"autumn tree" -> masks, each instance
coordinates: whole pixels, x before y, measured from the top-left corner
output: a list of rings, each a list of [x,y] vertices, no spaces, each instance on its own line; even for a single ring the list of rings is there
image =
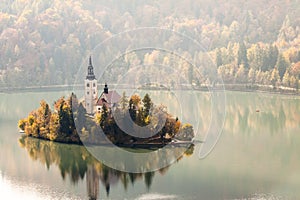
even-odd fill
[[[139,105],[140,107],[141,100],[140,96],[136,94],[135,94],[133,95],[132,95],[130,99],[132,104],[131,107],[132,105],[134,109],[138,109]]]
[[[298,78],[299,80],[300,78],[300,61],[292,65],[290,72],[291,74],[292,75]]]
[[[255,82],[255,77],[256,73],[255,75],[255,70],[252,68],[251,67],[248,73],[248,77],[247,77],[249,82],[253,85]]]
[[[238,70],[235,75],[235,80],[239,83],[244,83],[246,81],[246,77],[244,65],[242,63],[238,69]]]
[[[49,138],[50,140],[54,140],[58,137],[60,128],[59,119],[59,117],[57,113],[53,113],[51,116],[49,126],[50,124],[49,133]]]
[[[27,120],[26,119],[22,119],[18,121],[18,126],[20,130],[24,131],[26,126]]]
[[[194,134],[193,127],[189,124],[185,124],[187,125],[183,125],[179,131],[179,132],[176,137],[177,138],[181,140],[192,140],[193,136],[194,138]]]
[[[288,72],[289,71],[286,71],[282,79],[282,84],[285,86],[290,87],[290,76]]]
[[[49,132],[51,115],[51,111],[48,104],[43,100],[40,102],[40,106],[37,111],[37,121],[39,128],[40,133],[39,133],[42,137],[46,137]]]
[[[237,64],[238,66],[242,64],[243,64],[245,69],[248,69],[249,66],[248,61],[247,54],[247,50],[245,46],[244,42],[240,42],[239,45],[238,53],[237,58]]]
[[[271,84],[275,87],[280,81],[279,71],[275,68],[272,72],[271,75],[270,80]]]

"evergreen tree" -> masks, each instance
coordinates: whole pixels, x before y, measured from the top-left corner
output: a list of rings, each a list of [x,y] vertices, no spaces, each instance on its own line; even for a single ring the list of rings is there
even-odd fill
[[[76,95],[73,93],[72,93],[67,101],[68,103],[69,112],[70,128],[71,130],[75,130],[76,129],[75,124],[74,118],[74,114],[73,110],[74,112],[77,108],[78,103],[77,100]]]
[[[135,121],[136,119],[136,109],[133,102],[132,97],[129,101],[129,113],[132,120]]]
[[[145,120],[145,115],[144,108],[142,107],[137,111],[136,118],[136,122],[135,120],[136,124],[138,124],[140,126],[144,126],[146,125]]]
[[[62,134],[69,135],[70,133],[70,111],[66,103],[64,101],[60,106],[59,112],[58,113],[59,117],[60,131]]]
[[[144,113],[145,119],[148,115],[149,117],[150,111],[151,107],[152,109],[153,104],[151,99],[148,93],[144,96],[144,97],[142,101],[144,105]]]
[[[269,53],[269,63],[270,69],[273,69],[275,66],[278,59],[279,53],[278,47],[275,45],[270,45],[269,50],[270,48]]]
[[[81,131],[84,126],[85,126],[86,122],[86,110],[83,106],[81,102],[78,107],[78,111],[77,109],[75,120],[76,118],[76,127],[78,132]]]
[[[221,66],[223,64],[222,59],[222,55],[220,50],[219,47],[216,51],[216,63],[217,67]]]
[[[124,91],[120,100],[120,104],[121,108],[123,111],[127,108],[128,102],[128,101],[125,91]]]
[[[101,117],[100,124],[102,127],[105,123],[108,117],[108,110],[106,105],[104,104],[103,104],[101,112]]]
[[[278,69],[279,74],[281,81],[286,71],[288,64],[287,62],[281,54],[278,56],[278,57],[275,68]]]

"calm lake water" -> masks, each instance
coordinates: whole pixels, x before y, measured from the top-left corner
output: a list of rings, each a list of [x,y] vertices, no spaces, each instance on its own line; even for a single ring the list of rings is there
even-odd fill
[[[24,118],[32,110],[37,108],[41,99],[45,99],[50,105],[56,99],[63,95],[67,95],[67,92],[0,94],[0,189],[1,199],[91,199],[95,198],[102,199],[241,199],[300,199],[300,97],[255,93],[226,92],[226,116],[222,134],[217,144],[211,153],[206,158],[199,160],[198,154],[201,144],[197,145],[185,155],[169,166],[158,171],[141,174],[127,173],[114,170],[104,165],[96,159],[82,146],[61,144],[30,138],[24,138],[18,133],[17,122],[20,118]],[[199,99],[198,118],[190,123],[199,122],[197,139],[201,139],[211,124],[210,112],[212,108],[209,93],[199,92],[195,94]],[[176,113],[176,106],[173,101],[165,101],[165,105]],[[185,106],[191,108],[195,107],[191,99],[187,98]]]

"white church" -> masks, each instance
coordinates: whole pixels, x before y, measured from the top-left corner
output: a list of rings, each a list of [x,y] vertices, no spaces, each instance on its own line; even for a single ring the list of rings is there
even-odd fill
[[[117,106],[118,103],[121,97],[116,91],[109,91],[106,82],[103,91],[99,97],[98,96],[98,91],[97,80],[94,73],[91,56],[89,58],[89,62],[87,75],[85,81],[85,88],[84,103],[87,114],[91,115],[97,112],[101,112],[103,104],[104,105],[109,109],[112,109]]]

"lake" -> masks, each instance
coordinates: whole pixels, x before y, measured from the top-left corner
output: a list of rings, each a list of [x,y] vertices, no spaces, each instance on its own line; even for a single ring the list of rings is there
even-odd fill
[[[155,101],[163,100],[165,105],[170,109],[170,113],[175,113],[181,118],[190,119],[185,116],[198,116],[196,120],[191,118],[190,124],[197,123],[198,140],[203,139],[205,133],[210,127],[212,120],[218,120],[223,128],[222,134],[216,145],[207,157],[199,160],[199,151],[202,144],[198,144],[180,157],[172,164],[154,172],[140,173],[128,173],[112,169],[100,162],[82,146],[62,144],[30,138],[22,137],[18,130],[17,123],[20,118],[24,118],[32,110],[38,108],[40,99],[44,99],[50,104],[63,95],[68,95],[68,92],[45,92],[0,94],[0,188],[1,198],[10,199],[141,199],[250,199],[300,199],[300,97],[260,93],[226,92],[226,113],[224,125],[220,119],[211,119],[211,110],[224,108],[212,107],[210,94],[206,92],[194,92],[200,102],[196,106],[187,90],[185,104],[181,104],[180,112],[176,110],[178,106],[172,101],[164,100],[168,97],[154,96]],[[188,107],[188,113],[184,112]],[[177,151],[176,147],[173,151]]]

